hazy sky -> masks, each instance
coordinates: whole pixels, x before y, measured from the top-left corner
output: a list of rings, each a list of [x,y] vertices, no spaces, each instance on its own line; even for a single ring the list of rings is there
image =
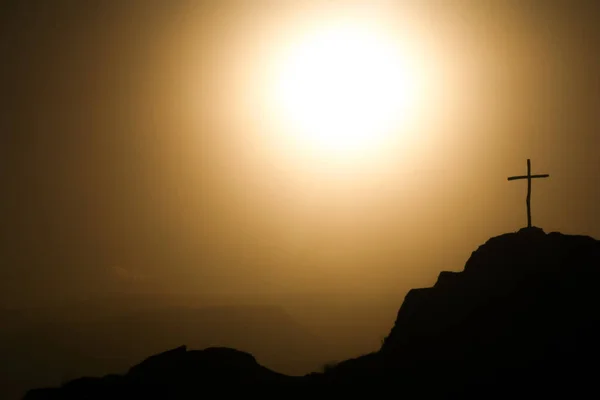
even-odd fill
[[[550,173],[550,179],[533,182],[533,224],[546,230],[600,236],[600,154],[600,45],[599,8],[595,1],[371,1],[374,18],[383,15],[393,37],[407,45],[429,73],[431,97],[424,96],[418,125],[397,132],[397,140],[371,160],[340,165],[299,152],[282,139],[286,133],[265,91],[272,72],[272,60],[295,39],[355,8],[361,2],[325,1],[60,1],[2,1],[0,17],[0,183],[3,191],[0,197],[0,301],[7,304],[43,303],[58,298],[128,291],[242,295],[272,298],[292,293],[332,293],[357,296],[403,296],[408,287],[430,285],[441,269],[460,270],[472,251],[490,237],[525,226],[525,181],[507,182],[506,177],[525,173],[527,157],[532,159],[533,173]]]

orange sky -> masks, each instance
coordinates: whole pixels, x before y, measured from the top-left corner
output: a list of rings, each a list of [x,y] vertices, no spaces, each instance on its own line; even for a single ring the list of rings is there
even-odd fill
[[[308,28],[319,19],[333,18],[345,3],[310,1],[298,9],[279,1],[174,3],[129,2],[122,5],[100,3],[93,9],[73,1],[27,5],[15,2],[2,18],[3,90],[0,147],[0,178],[2,183],[0,283],[5,303],[17,304],[129,290],[229,295],[275,299],[300,293],[333,293],[341,296],[401,298],[409,287],[431,284],[441,269],[460,270],[471,252],[491,236],[518,229],[525,224],[525,182],[507,182],[505,177],[525,173],[526,159],[531,157],[534,173],[551,173],[551,178],[533,183],[533,222],[546,230],[600,236],[598,142],[600,94],[597,7],[591,2],[554,3],[505,1],[437,1],[423,2],[381,2],[388,20],[436,62],[438,99],[428,108],[421,125],[411,131],[374,164],[333,167],[325,160],[304,159],[277,144],[268,105],[260,91],[270,53],[295,31]]]

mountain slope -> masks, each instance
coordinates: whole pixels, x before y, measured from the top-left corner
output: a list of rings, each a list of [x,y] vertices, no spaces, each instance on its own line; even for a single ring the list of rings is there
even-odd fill
[[[462,272],[442,272],[433,288],[412,289],[406,296],[393,327],[379,352],[370,356],[347,361],[324,376],[327,381],[340,382],[361,378],[365,380],[402,382],[406,390],[425,388],[434,392],[472,394],[476,387],[514,388],[528,386],[540,391],[548,380],[555,379],[563,385],[583,385],[590,382],[588,363],[600,355],[597,338],[600,333],[600,293],[597,288],[600,277],[600,242],[588,237],[553,233],[547,234],[538,228],[530,228],[492,238],[473,253]]]

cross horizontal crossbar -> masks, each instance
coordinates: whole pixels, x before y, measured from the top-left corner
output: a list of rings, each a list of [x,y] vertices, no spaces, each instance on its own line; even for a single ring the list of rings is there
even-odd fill
[[[522,176],[518,176],[508,177],[508,181],[521,179],[536,178],[544,178],[549,177],[549,174],[537,174],[539,175],[534,175],[526,176],[528,175]]]

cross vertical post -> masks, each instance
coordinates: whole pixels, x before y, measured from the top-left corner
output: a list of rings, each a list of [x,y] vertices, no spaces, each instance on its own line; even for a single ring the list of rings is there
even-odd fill
[[[530,159],[527,159],[527,175],[523,176],[513,176],[508,178],[509,181],[513,180],[522,179],[527,179],[528,186],[527,187],[527,195],[526,199],[527,211],[527,227],[530,228],[532,227],[531,208],[531,182],[532,178],[545,178],[550,176],[548,174],[544,174],[532,175],[531,172],[531,163]]]
[[[527,191],[526,206],[527,204],[527,220],[528,224],[527,227],[530,228],[532,227],[531,216],[531,164],[530,159],[527,159],[527,180],[528,184]]]

